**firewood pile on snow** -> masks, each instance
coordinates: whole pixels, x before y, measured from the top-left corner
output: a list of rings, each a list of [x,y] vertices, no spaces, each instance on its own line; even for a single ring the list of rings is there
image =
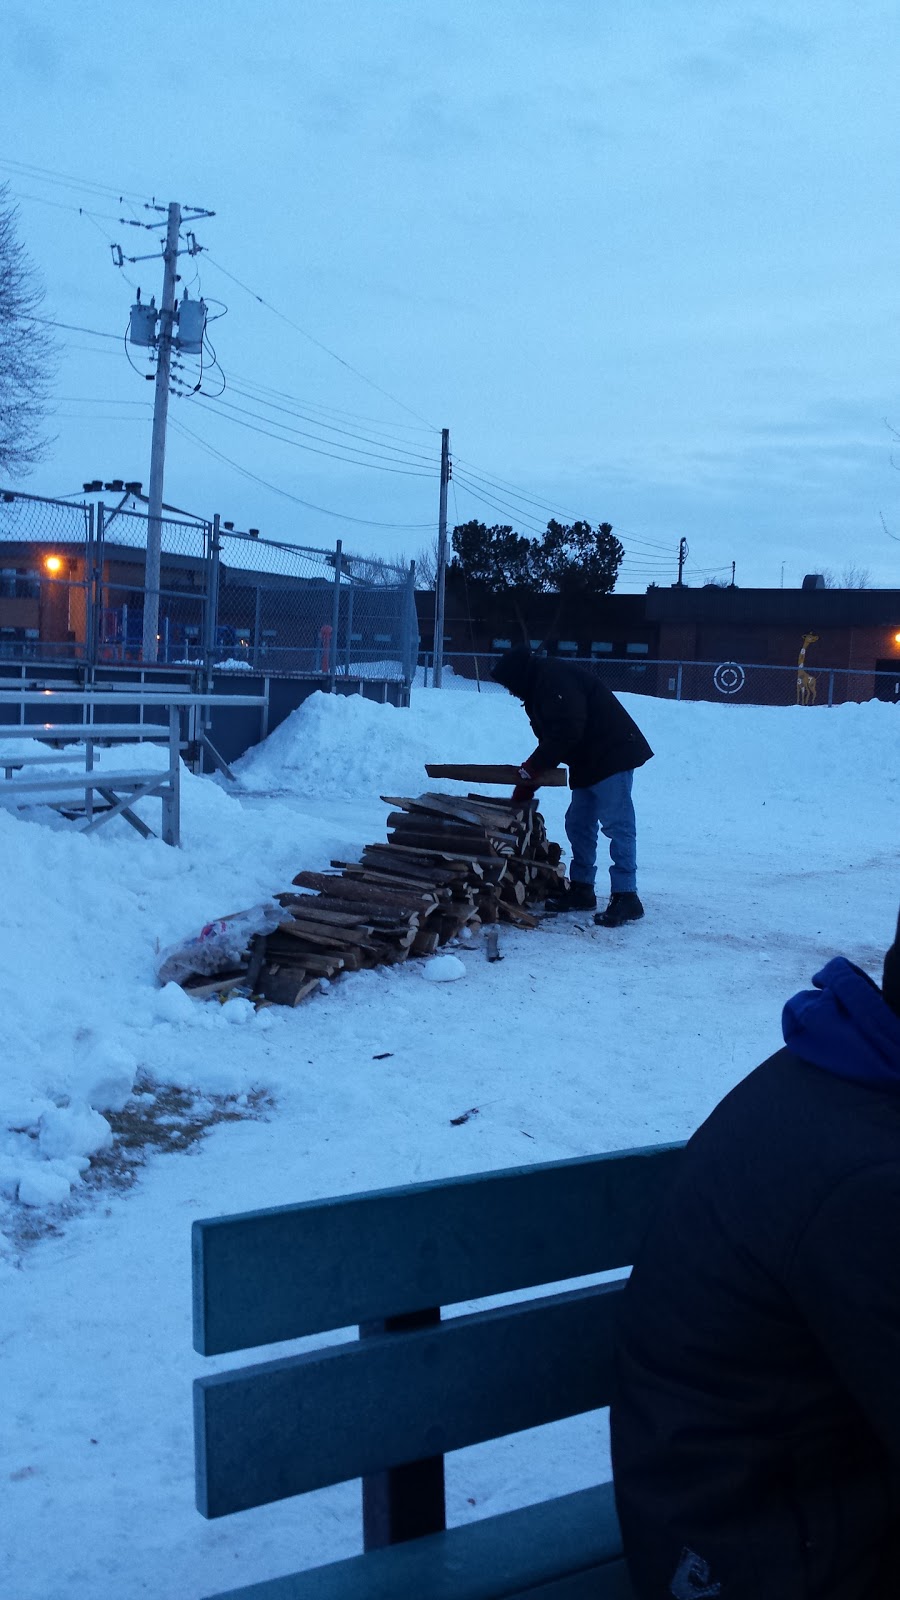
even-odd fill
[[[330,872],[299,871],[290,890],[276,895],[263,931],[250,932],[245,948],[235,954],[233,939],[229,965],[223,970],[180,973],[169,967],[187,992],[201,998],[239,993],[260,1002],[295,1006],[327,979],[363,968],[402,962],[411,956],[428,956],[467,930],[504,920],[520,928],[536,928],[539,919],[531,909],[564,882],[560,845],[550,841],[535,799],[516,801],[472,794],[463,797],[427,792],[415,798],[382,796],[389,807],[387,842],[365,845],[357,861],[332,860]]]

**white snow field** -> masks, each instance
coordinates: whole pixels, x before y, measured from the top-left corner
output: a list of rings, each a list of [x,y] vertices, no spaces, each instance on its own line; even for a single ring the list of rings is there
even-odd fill
[[[506,696],[418,691],[410,711],[317,694],[239,764],[239,791],[184,774],[182,849],[176,851],[115,824],[88,839],[38,809],[25,818],[0,809],[4,888],[0,941],[3,1037],[0,1108],[0,1370],[6,1423],[0,1433],[0,1594],[14,1600],[189,1600],[357,1551],[360,1537],[358,1484],[206,1524],[194,1510],[190,1380],[234,1361],[204,1362],[191,1352],[189,1232],[195,1217],[686,1137],[727,1089],[780,1043],[780,1006],[831,955],[842,951],[877,976],[900,902],[898,710],[885,704],[787,709],[627,700],[658,754],[635,778],[644,922],[610,933],[583,917],[557,920],[530,934],[501,930],[502,963],[488,964],[478,941],[454,951],[467,970],[459,982],[423,982],[424,962],[352,975],[294,1011],[195,1002],[154,980],[156,950],[288,885],[295,873],[385,834],[381,795],[422,792],[425,760],[521,760],[534,745],[521,706]],[[456,1522],[598,1481],[608,1470],[601,1414],[460,1453],[449,1462],[449,1517]],[[152,1155],[130,1191],[84,1191],[82,1173],[110,1135],[103,1114],[126,1104],[137,1074],[152,1084],[239,1098],[264,1089],[274,1100],[264,1119],[219,1124],[187,1153]],[[550,834],[563,840],[564,791],[544,792]],[[21,1244],[49,1223],[58,1231]]]

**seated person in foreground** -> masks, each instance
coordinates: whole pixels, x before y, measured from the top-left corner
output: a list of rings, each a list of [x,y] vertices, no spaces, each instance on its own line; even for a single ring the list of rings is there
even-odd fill
[[[900,1600],[900,922],[885,962],[881,989],[845,958],[832,959],[783,1010],[784,1048],[752,1072],[721,1103],[690,1141],[676,1181],[644,1244],[623,1300],[617,1392],[611,1414],[614,1476],[626,1558],[638,1600]]]

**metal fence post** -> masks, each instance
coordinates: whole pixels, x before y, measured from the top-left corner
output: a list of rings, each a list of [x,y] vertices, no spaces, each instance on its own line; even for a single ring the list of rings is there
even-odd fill
[[[335,559],[335,577],[332,608],[332,618],[329,663],[329,692],[334,692],[335,686],[338,643],[338,634],[340,618],[340,604],[342,565],[342,542],[339,538],[336,542]]]
[[[218,601],[220,541],[220,515],[215,513],[211,527],[208,523],[207,530],[209,540],[208,553],[206,605],[204,619],[204,638],[203,642],[204,662],[207,680],[207,688],[211,688],[211,675],[216,644]]]
[[[351,582],[348,593],[348,599],[346,629],[345,674],[348,678],[351,674],[351,658],[354,600],[354,586],[351,577]]]
[[[89,682],[93,682],[97,660],[97,638],[98,634],[97,617],[97,573],[95,549],[95,523],[93,506],[85,507],[86,514],[85,541],[85,679]]]
[[[402,665],[404,681],[408,689],[414,681],[417,652],[415,647],[417,640],[417,619],[415,597],[416,564],[413,559],[410,563],[406,587],[403,621],[402,648]]]
[[[828,706],[833,708],[834,700],[834,669],[829,669],[828,696]]]
[[[676,701],[680,701],[682,697],[682,680],[683,670],[682,665],[680,662],[677,667],[676,684]]]

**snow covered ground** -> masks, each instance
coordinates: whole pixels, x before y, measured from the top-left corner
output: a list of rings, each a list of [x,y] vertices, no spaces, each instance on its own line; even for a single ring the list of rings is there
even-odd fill
[[[609,933],[578,917],[526,934],[502,930],[503,963],[489,965],[477,944],[462,951],[464,982],[423,983],[423,963],[353,975],[295,1011],[198,1004],[154,982],[155,952],[217,916],[263,900],[295,875],[385,833],[380,793],[421,792],[425,760],[518,760],[532,748],[523,710],[510,698],[418,690],[408,712],[356,698],[314,696],[240,765],[240,792],[184,774],[181,851],[113,825],[88,840],[36,810],[27,820],[0,810],[5,889],[0,938],[3,1033],[0,1117],[0,1363],[8,1420],[0,1438],[0,1593],[21,1600],[76,1600],[151,1594],[158,1600],[189,1600],[358,1549],[358,1488],[353,1484],[209,1525],[193,1510],[190,1378],[211,1364],[191,1353],[189,1228],[194,1217],[686,1136],[733,1083],[779,1043],[780,1006],[828,956],[841,950],[877,975],[899,901],[897,709],[884,705],[783,709],[629,700],[658,756],[635,778],[644,923]],[[448,1475],[454,1522],[595,1481],[606,1472],[602,1418],[588,1418],[458,1454]],[[187,1153],[151,1157],[131,1191],[83,1188],[82,1172],[108,1137],[102,1114],[151,1104],[126,1098],[137,1077],[164,1107],[167,1085],[198,1095],[200,1107],[248,1109],[259,1090],[274,1100],[265,1116],[221,1124]],[[562,840],[565,791],[546,791],[543,808],[552,834]],[[21,1238],[50,1224],[59,1231],[24,1248]]]

